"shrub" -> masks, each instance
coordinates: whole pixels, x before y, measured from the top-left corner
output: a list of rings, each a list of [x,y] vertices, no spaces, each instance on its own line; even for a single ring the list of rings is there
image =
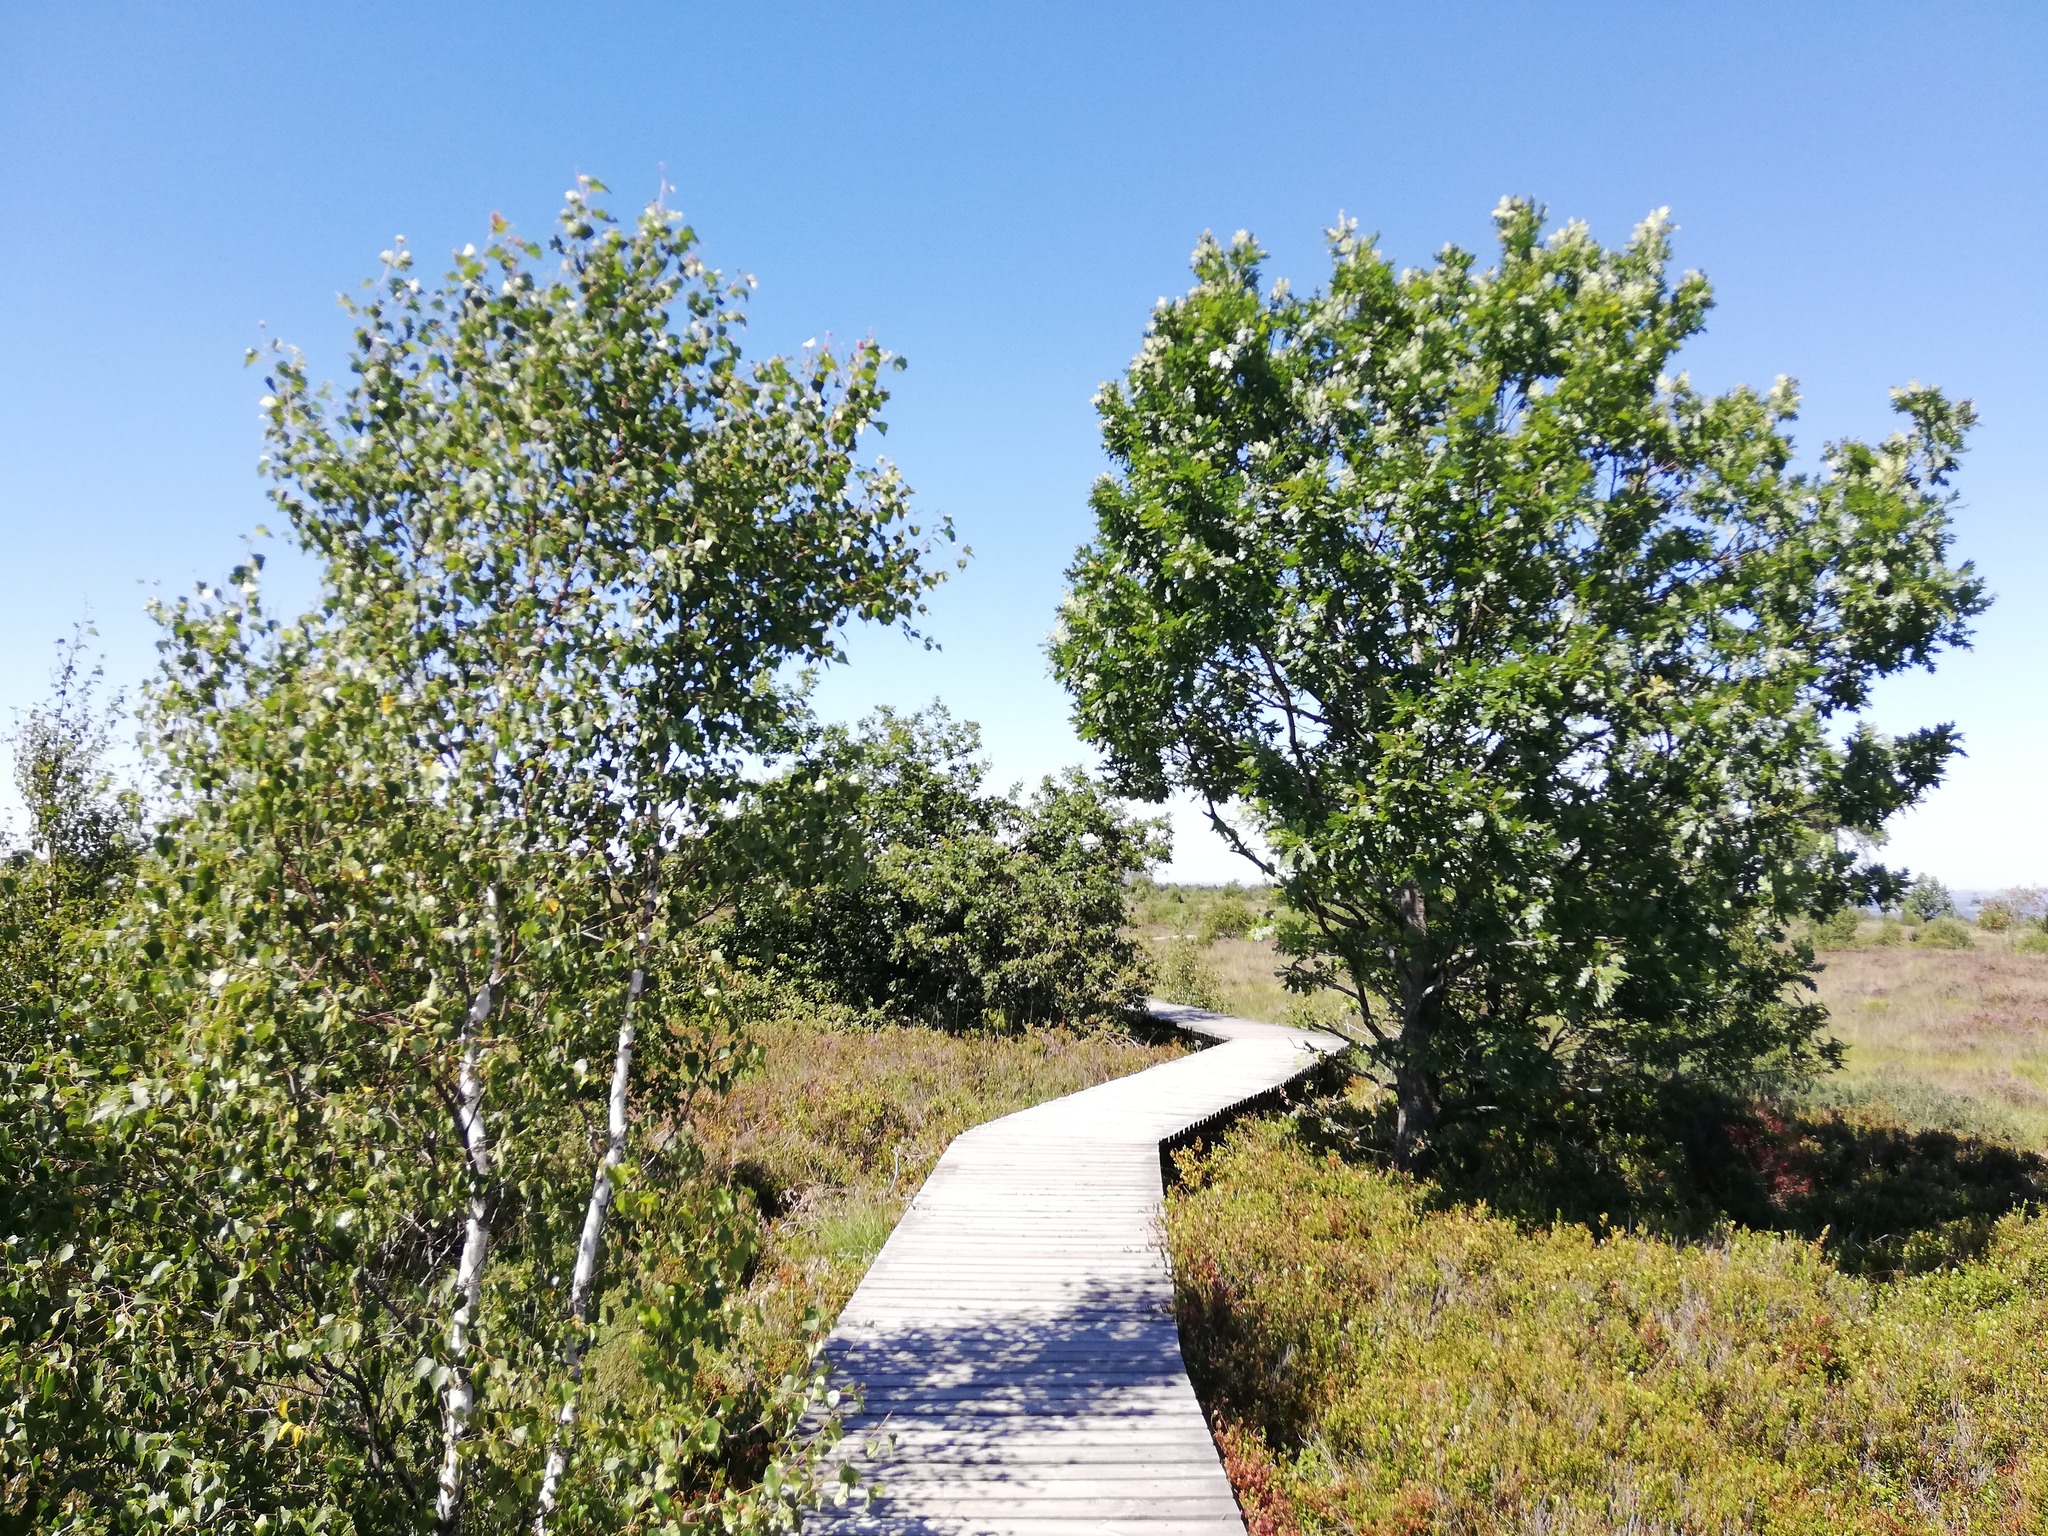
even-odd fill
[[[1221,1011],[1223,1007],[1221,980],[1194,943],[1184,938],[1176,938],[1166,943],[1159,968],[1158,994],[1167,1001],[1212,1011]]]
[[[1815,925],[1813,938],[1817,949],[1836,950],[1851,948],[1857,945],[1862,914],[1854,907],[1845,907]]]
[[[2001,902],[1995,900],[1982,903],[1975,920],[1978,927],[1986,932],[2004,932],[2011,926],[2013,915],[2010,909]]]
[[[2012,945],[2013,952],[2028,954],[2048,954],[2048,930],[2024,933],[2015,938]]]
[[[1730,1231],[1707,1243],[1674,1243],[1627,1231],[1602,1238],[1569,1222],[1519,1225],[1480,1206],[1444,1207],[1432,1186],[1314,1153],[1303,1130],[1270,1118],[1246,1124],[1209,1157],[1184,1152],[1166,1223],[1188,1366],[1266,1530],[1299,1533],[1450,1531],[1486,1536],[1531,1532],[1757,1531],[1898,1536],[1969,1529],[2037,1529],[2048,1478],[2048,1446],[2037,1428],[2048,1401],[2048,1217],[2008,1214],[1989,1222],[1981,1250],[1962,1262],[1886,1283],[1842,1272],[1818,1244],[1775,1233]]]
[[[1906,928],[1899,921],[1887,918],[1880,925],[1871,942],[1884,947],[1895,947],[1906,943]]]
[[[727,947],[792,980],[826,1002],[944,1026],[1104,1022],[1139,1002],[1150,980],[1140,945],[1122,933],[1128,882],[1165,854],[1160,824],[1131,817],[1079,771],[1046,780],[1028,800],[985,792],[977,729],[936,707],[914,716],[881,709],[854,728],[823,729],[791,769],[764,786],[723,830],[735,856],[754,855],[775,865],[737,900],[726,926]]]
[[[1208,938],[1241,938],[1248,934],[1258,922],[1259,916],[1243,899],[1234,893],[1226,893],[1211,906],[1206,916],[1203,927]]]
[[[1952,916],[1940,916],[1927,923],[1917,936],[1916,942],[1923,947],[1948,950],[1961,950],[1973,948],[1974,942],[1968,926]]]

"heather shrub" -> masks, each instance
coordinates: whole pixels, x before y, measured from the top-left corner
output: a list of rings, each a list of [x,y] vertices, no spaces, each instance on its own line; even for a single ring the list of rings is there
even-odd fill
[[[1722,1531],[1901,1533],[2037,1529],[2048,1514],[2048,1446],[2037,1430],[2048,1407],[2048,1218],[2016,1212],[1991,1222],[1976,1255],[1910,1278],[1882,1281],[1843,1271],[1817,1241],[1727,1227],[1696,1243],[1562,1223],[1519,1224],[1480,1205],[1443,1205],[1433,1185],[1315,1151],[1293,1122],[1267,1119],[1244,1125],[1215,1150],[1183,1153],[1167,1219],[1187,1359],[1261,1530],[1275,1536],[1367,1531],[1527,1532]]]

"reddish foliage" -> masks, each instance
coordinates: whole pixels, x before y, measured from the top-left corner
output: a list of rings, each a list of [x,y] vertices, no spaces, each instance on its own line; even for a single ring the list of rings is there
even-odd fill
[[[1402,1490],[1388,1524],[1384,1528],[1385,1536],[1430,1536],[1437,1528],[1438,1497],[1434,1491],[1425,1487],[1411,1486]]]
[[[1281,1485],[1278,1469],[1260,1436],[1253,1429],[1233,1421],[1219,1419],[1213,1433],[1223,1464],[1246,1522],[1248,1536],[1302,1536],[1293,1503]]]
[[[1803,1154],[1797,1129],[1770,1109],[1759,1109],[1751,1119],[1734,1121],[1725,1128],[1730,1142],[1764,1180],[1771,1201],[1778,1205],[1813,1193],[1814,1183]]]

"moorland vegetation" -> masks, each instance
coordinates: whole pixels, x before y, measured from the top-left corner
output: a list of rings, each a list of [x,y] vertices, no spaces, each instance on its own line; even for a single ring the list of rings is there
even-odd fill
[[[329,394],[288,349],[266,359],[267,471],[290,538],[321,578],[311,612],[272,615],[257,560],[169,608],[132,783],[80,643],[14,742],[26,837],[0,851],[0,1531],[775,1532],[850,1489],[818,1479],[837,1399],[817,1364],[821,1335],[945,1143],[967,1126],[1183,1051],[1132,1017],[1145,993],[1348,1033],[1356,1047],[1287,1107],[1178,1153],[1168,1224],[1189,1359],[1255,1533],[2026,1528],[2048,1514],[2044,1092],[2048,940],[2028,891],[1961,915],[1948,892],[1864,856],[1959,746],[1946,725],[1888,739],[1856,723],[1872,683],[1965,641],[1983,586],[1948,557],[1950,481],[1972,411],[1920,385],[1895,393],[1903,429],[1793,470],[1791,386],[1702,397],[1666,366],[1711,303],[1696,274],[1671,279],[1661,219],[1614,252],[1510,200],[1494,270],[1455,250],[1413,273],[1339,229],[1327,294],[1263,287],[1253,243],[1202,244],[1192,292],[1161,307],[1133,368],[1099,400],[1111,461],[1051,653],[1110,775],[993,787],[973,728],[940,708],[820,725],[805,690],[852,623],[914,626],[953,538],[869,449],[894,361],[872,345],[743,360],[743,297],[660,202],[624,224],[581,182],[546,247],[503,226],[431,284],[398,247],[358,303],[349,387]],[[1164,831],[1125,805],[1192,789],[1260,883],[1210,891],[1150,884]]]

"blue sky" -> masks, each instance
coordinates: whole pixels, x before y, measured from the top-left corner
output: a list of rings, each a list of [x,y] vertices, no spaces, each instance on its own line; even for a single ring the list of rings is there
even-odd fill
[[[1967,888],[2048,880],[2048,540],[2040,510],[2048,447],[2042,252],[2048,238],[2048,6],[2009,4],[874,5],[12,4],[0,11],[0,712],[43,692],[55,639],[89,614],[117,679],[139,680],[154,663],[144,598],[223,574],[266,509],[257,475],[259,379],[240,360],[267,333],[298,343],[325,377],[345,371],[337,293],[368,276],[396,232],[430,262],[483,232],[493,209],[539,233],[576,172],[600,175],[630,207],[667,176],[715,262],[759,277],[752,345],[791,351],[816,334],[868,334],[907,356],[886,444],[927,507],[952,514],[976,558],[933,604],[934,655],[887,635],[862,636],[821,695],[829,714],[939,698],[982,725],[999,775],[1024,779],[1083,757],[1041,650],[1101,460],[1089,398],[1133,353],[1154,298],[1186,287],[1186,253],[1202,230],[1252,229],[1298,287],[1322,278],[1321,228],[1347,212],[1407,263],[1450,241],[1484,247],[1497,198],[1527,192],[1616,242],[1652,207],[1673,208],[1680,260],[1714,279],[1720,306],[1685,362],[1711,388],[1792,373],[1806,388],[1801,443],[1889,431],[1885,388],[1917,377],[1976,398],[1985,420],[1961,479],[1960,540],[2000,596],[1971,651],[1885,688],[1875,718],[1891,730],[1955,719],[1971,756],[1894,834],[1893,854]],[[1175,855],[1181,874],[1225,878],[1228,858],[1190,832]]]

